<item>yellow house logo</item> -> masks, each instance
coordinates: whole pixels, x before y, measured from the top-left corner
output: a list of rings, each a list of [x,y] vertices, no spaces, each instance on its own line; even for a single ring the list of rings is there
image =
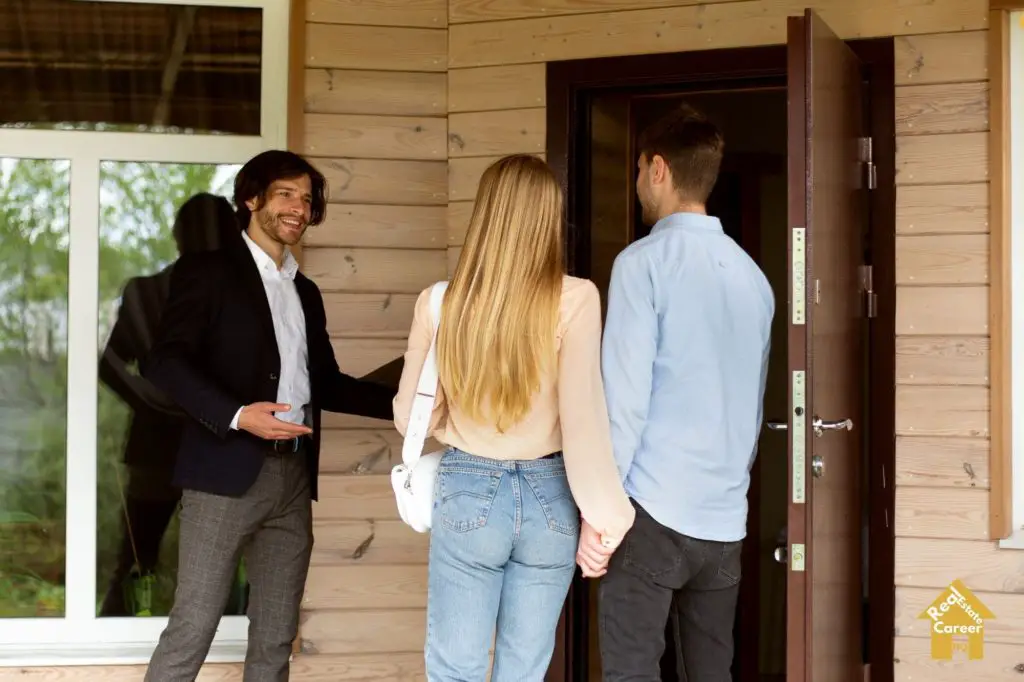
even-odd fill
[[[986,620],[996,617],[960,580],[954,580],[918,618],[930,620],[931,652],[933,659],[944,660],[952,660],[955,651],[966,652],[968,660],[981,660],[984,656],[984,628]]]

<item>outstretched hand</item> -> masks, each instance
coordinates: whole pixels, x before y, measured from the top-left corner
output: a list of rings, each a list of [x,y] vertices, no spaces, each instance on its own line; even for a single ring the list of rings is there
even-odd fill
[[[304,425],[291,423],[277,418],[273,413],[278,412],[286,412],[290,410],[290,405],[265,402],[258,402],[243,407],[238,419],[238,427],[261,438],[271,440],[282,440],[312,433],[312,429]]]

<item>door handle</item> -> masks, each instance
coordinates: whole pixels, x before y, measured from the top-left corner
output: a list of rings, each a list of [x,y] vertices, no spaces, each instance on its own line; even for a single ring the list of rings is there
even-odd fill
[[[774,420],[766,422],[766,425],[769,430],[776,431],[784,431],[788,430],[788,423],[785,421]]]
[[[816,416],[812,420],[812,426],[816,436],[821,437],[824,431],[839,431],[841,430],[852,431],[853,427],[853,422],[849,418],[841,420],[831,421],[825,421]]]

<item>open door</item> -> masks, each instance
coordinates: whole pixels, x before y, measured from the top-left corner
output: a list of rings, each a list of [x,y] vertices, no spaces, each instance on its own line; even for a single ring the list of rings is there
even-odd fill
[[[851,682],[862,679],[861,465],[863,367],[862,334],[866,323],[860,277],[866,221],[867,181],[861,150],[865,124],[860,60],[811,9],[801,17],[791,17],[788,24],[789,218],[789,412],[787,422],[790,463],[787,572],[787,682]]]

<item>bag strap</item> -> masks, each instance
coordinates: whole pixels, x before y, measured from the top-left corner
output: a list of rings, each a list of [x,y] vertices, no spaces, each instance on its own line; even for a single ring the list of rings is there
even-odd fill
[[[444,294],[449,282],[443,281],[435,284],[430,291],[430,317],[433,330],[432,340],[421,371],[403,444],[402,456],[404,464],[411,468],[422,453],[436,396],[438,384],[438,375],[436,361],[436,342]]]

